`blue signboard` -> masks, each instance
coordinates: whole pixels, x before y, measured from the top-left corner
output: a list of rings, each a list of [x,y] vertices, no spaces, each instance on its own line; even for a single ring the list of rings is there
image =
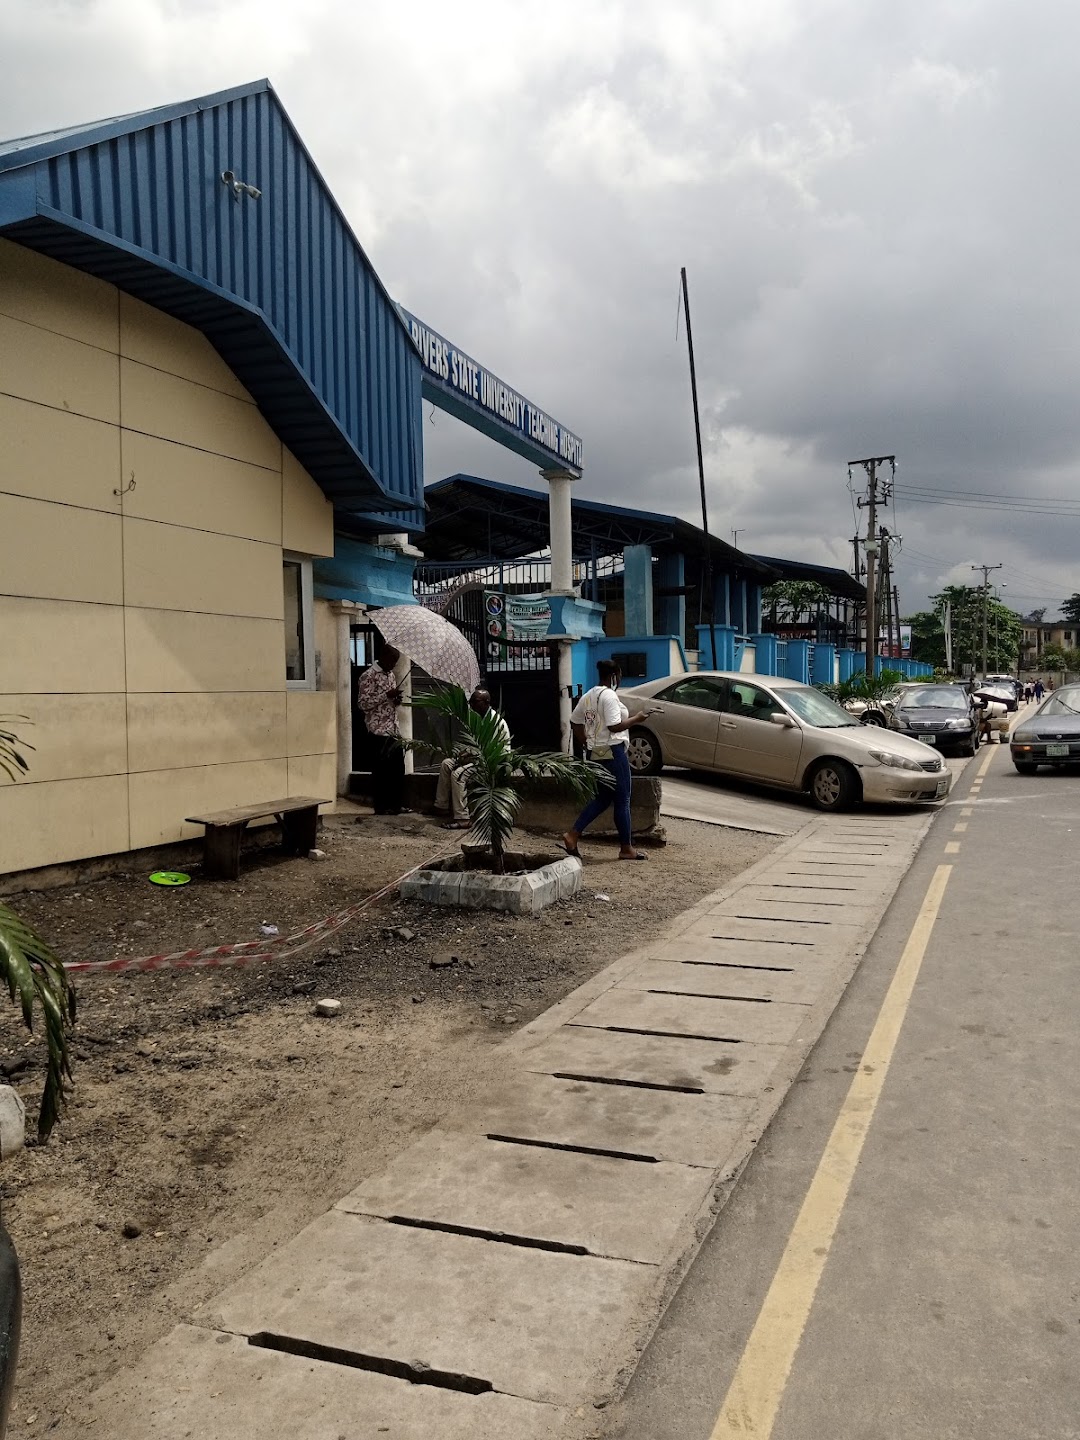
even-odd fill
[[[581,439],[449,341],[400,306],[400,312],[422,361],[422,390],[426,399],[537,464],[542,469],[562,469],[579,476],[583,465],[583,443]]]

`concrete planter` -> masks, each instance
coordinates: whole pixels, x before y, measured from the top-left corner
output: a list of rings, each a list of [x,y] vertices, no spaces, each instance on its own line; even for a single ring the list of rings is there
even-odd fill
[[[488,908],[520,915],[534,914],[549,905],[572,896],[581,888],[583,870],[579,861],[569,856],[536,866],[521,873],[498,875],[470,867],[466,857],[462,855],[421,871],[403,881],[400,887],[401,897],[442,905],[453,905],[463,908]]]

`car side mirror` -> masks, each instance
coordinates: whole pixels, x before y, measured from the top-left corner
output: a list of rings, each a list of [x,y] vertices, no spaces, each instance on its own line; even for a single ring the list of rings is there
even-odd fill
[[[794,728],[794,720],[785,712],[774,712],[769,717],[771,722],[783,728]]]

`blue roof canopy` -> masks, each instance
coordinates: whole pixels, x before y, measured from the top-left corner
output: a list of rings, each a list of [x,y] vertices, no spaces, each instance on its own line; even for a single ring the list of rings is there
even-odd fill
[[[378,528],[423,528],[421,364],[405,325],[267,80],[202,98],[88,125],[0,143],[0,235],[92,273],[204,332],[249,391],[275,431],[340,510],[352,512]],[[239,189],[221,178],[226,171],[242,184]]]

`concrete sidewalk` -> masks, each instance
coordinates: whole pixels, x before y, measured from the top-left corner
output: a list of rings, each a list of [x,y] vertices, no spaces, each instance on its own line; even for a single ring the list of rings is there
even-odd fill
[[[621,1390],[675,1287],[835,1006],[931,821],[925,812],[817,818],[727,889],[713,894],[670,925],[664,936],[623,957],[507,1041],[508,1082],[474,1109],[443,1123],[166,1337],[92,1399],[89,1416],[113,1439],[334,1440],[385,1433],[399,1440],[540,1440],[580,1428],[584,1417]]]

